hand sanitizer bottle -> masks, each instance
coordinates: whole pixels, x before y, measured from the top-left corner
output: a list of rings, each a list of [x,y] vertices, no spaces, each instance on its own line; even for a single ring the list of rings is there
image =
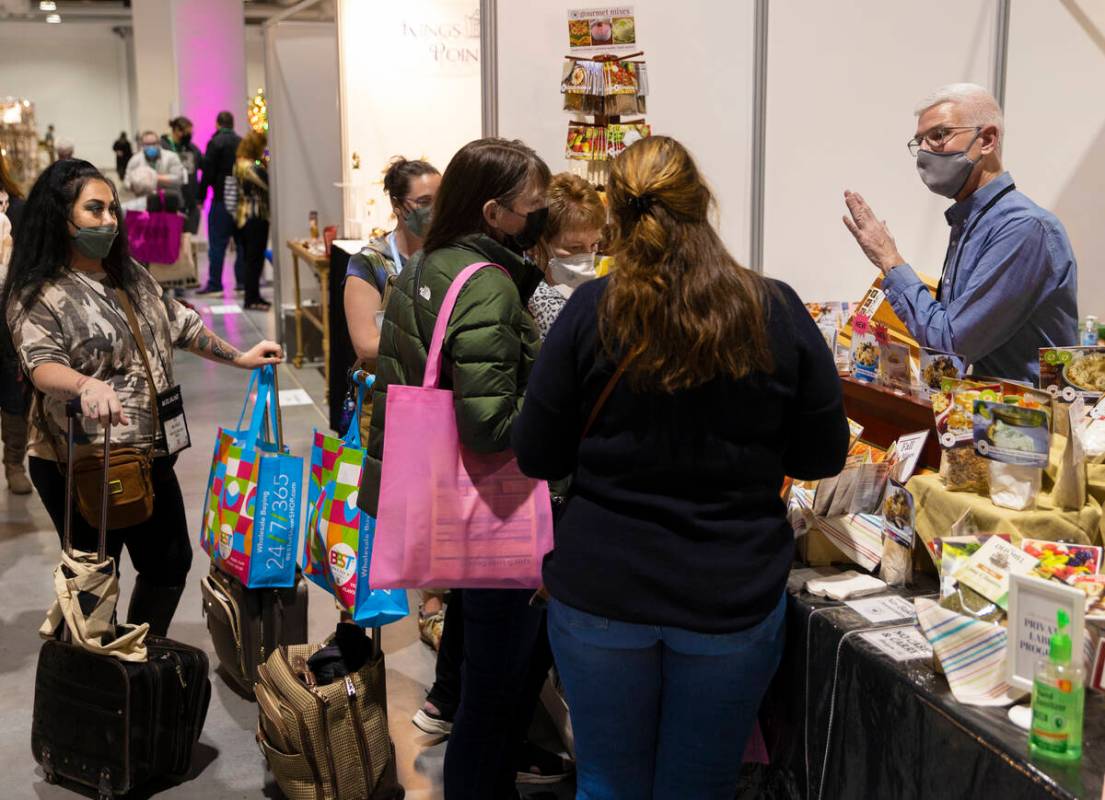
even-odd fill
[[[1065,630],[1069,628],[1070,618],[1061,608],[1058,612],[1058,631],[1051,637],[1049,657],[1039,659],[1036,664],[1032,696],[1032,720],[1029,742],[1030,753],[1035,757],[1066,763],[1078,762],[1081,757],[1082,745],[1085,669],[1078,663],[1072,663],[1072,646],[1070,636]]]

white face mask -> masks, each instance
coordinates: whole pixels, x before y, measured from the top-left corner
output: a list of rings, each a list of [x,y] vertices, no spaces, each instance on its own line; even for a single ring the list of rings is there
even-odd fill
[[[596,258],[593,253],[588,252],[566,257],[550,257],[548,268],[550,278],[558,284],[562,284],[573,289],[597,277],[595,266]]]

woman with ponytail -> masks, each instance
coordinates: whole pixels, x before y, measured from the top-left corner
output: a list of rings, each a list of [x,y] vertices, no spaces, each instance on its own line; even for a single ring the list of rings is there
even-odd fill
[[[832,355],[794,290],[739,266],[710,224],[711,194],[688,151],[674,139],[657,136],[636,143],[613,163],[609,189],[616,271],[577,288],[541,348],[512,437],[513,448],[525,473],[548,480],[573,475],[572,492],[556,528],[555,548],[544,564],[544,580],[551,596],[548,625],[552,647],[572,711],[580,798],[733,798],[746,740],[782,653],[786,581],[793,556],[793,536],[780,495],[784,475],[813,480],[840,472],[847,451],[848,429]]]

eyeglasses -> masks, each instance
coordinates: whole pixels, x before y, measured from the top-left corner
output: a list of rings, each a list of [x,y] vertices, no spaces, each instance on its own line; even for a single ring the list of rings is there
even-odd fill
[[[939,126],[920,136],[916,136],[907,141],[907,146],[912,156],[916,158],[923,143],[927,143],[930,149],[939,151],[953,138],[961,131],[970,130],[977,132],[982,131],[980,126]]]

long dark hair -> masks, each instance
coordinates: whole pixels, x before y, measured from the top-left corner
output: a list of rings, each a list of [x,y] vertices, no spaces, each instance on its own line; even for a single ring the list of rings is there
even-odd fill
[[[87,182],[99,180],[110,186],[117,208],[118,197],[114,184],[90,163],[82,160],[71,159],[53,163],[37,179],[27,198],[18,237],[13,237],[13,252],[0,303],[5,321],[13,299],[26,308],[33,304],[45,284],[55,280],[68,268],[71,256],[71,237],[68,224],[76,201]],[[121,210],[118,214],[118,233],[108,254],[103,260],[104,270],[115,285],[122,287],[131,295],[138,278],[137,267],[129,256],[126,230]]]
[[[677,140],[656,135],[633,144],[613,163],[608,195],[613,219],[615,266],[599,307],[599,332],[606,351],[611,357],[632,356],[625,376],[636,387],[669,393],[696,386],[723,375],[737,380],[755,372],[770,373],[774,365],[766,333],[770,286],[761,276],[739,265],[727,250],[707,218],[713,199],[690,154]]]
[[[423,250],[426,254],[451,245],[461,238],[474,233],[488,232],[483,215],[483,206],[492,199],[509,206],[525,191],[531,180],[536,179],[547,185],[550,179],[550,169],[534,150],[520,141],[497,138],[485,138],[469,142],[457,152],[449,163],[436,196],[429,230],[424,240]]]

